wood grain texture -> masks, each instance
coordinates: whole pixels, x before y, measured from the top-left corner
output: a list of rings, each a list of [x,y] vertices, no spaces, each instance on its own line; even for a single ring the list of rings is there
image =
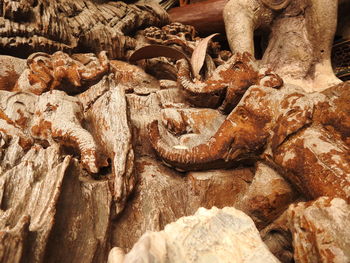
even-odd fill
[[[179,22],[184,24],[188,24],[194,26],[198,32],[202,35],[208,35],[212,33],[224,33],[224,24],[222,14],[225,4],[229,1],[225,0],[208,0],[180,7],[170,9],[169,12],[170,20],[173,22]]]

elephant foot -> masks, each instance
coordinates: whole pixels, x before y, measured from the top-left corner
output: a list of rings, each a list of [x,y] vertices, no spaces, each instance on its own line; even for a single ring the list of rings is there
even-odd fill
[[[317,91],[320,92],[332,86],[334,86],[342,82],[339,78],[336,77],[330,65],[326,65],[326,63],[320,63],[315,66],[315,77],[313,83],[313,91]]]

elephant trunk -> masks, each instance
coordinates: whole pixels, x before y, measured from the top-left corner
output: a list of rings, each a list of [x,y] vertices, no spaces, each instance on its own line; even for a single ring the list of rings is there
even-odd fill
[[[221,78],[218,73],[228,66],[224,64],[216,69],[213,74],[219,76],[214,80],[210,79],[206,81],[197,80],[194,82],[192,78],[191,73],[189,62],[184,59],[182,59],[177,62],[178,72],[178,82],[186,96],[187,100],[191,102],[194,106],[201,107],[205,107],[216,108],[219,106],[223,99],[224,94],[228,86],[228,82]]]
[[[84,168],[86,168],[89,172],[94,173],[98,173],[97,154],[96,156],[97,148],[95,142],[91,135],[88,131],[83,129],[79,126],[74,124],[69,123],[65,123],[62,127],[52,127],[52,135],[53,139],[57,139],[61,144],[68,146],[76,146],[79,148],[81,157],[81,162]]]
[[[234,140],[235,129],[229,121],[225,121],[213,137],[207,142],[188,149],[184,146],[175,146],[173,147],[162,141],[160,135],[158,127],[158,121],[154,121],[149,126],[150,140],[153,147],[159,155],[166,163],[181,169],[182,170],[196,170],[212,168],[218,166],[222,167],[226,163],[229,165],[228,161],[234,160],[236,156],[230,155],[226,154],[235,148],[232,144]],[[228,156],[234,158],[227,158]]]
[[[245,60],[251,59],[249,53],[245,53],[242,55],[239,53],[235,53],[225,64],[221,65],[215,69],[211,78],[203,82],[204,81],[196,80],[194,83],[192,79],[191,72],[189,62],[184,59],[182,59],[177,62],[178,72],[178,81],[185,91],[194,94],[201,94],[203,95],[208,94],[212,94],[221,92],[225,91],[231,80],[230,77],[232,76],[222,76],[221,74],[229,69],[237,62],[243,62],[243,58]]]
[[[178,72],[178,81],[185,91],[196,94],[199,93],[203,93],[207,90],[206,85],[206,84],[198,80],[197,83],[193,82],[191,74],[190,66],[188,61],[184,59],[182,59],[177,62]]]

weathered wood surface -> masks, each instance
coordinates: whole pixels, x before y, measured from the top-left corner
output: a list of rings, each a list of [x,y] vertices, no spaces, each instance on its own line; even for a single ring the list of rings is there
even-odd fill
[[[323,24],[334,15],[334,5],[327,9],[330,13],[324,21],[306,28],[309,19],[322,16],[325,1],[318,1],[320,9],[307,8],[305,12],[295,16],[301,2],[282,2],[282,6],[269,6],[268,1],[235,1],[240,7],[229,5],[225,10],[229,41],[234,51],[221,50],[217,43],[197,37],[194,28],[177,23],[161,26],[164,11],[152,5],[129,5],[119,2],[93,2],[83,0],[73,3],[66,1],[60,2],[77,11],[70,18],[81,18],[97,8],[108,18],[114,13],[106,7],[119,5],[123,14],[113,27],[110,23],[84,25],[82,41],[68,51],[89,50],[97,53],[74,53],[55,52],[58,46],[39,46],[48,53],[33,53],[26,60],[0,55],[0,258],[2,262],[105,262],[111,247],[123,248],[111,250],[118,260],[137,243],[131,255],[148,257],[154,249],[165,252],[163,244],[151,238],[163,234],[155,233],[136,242],[146,230],[160,231],[181,217],[192,215],[199,207],[234,206],[244,211],[262,232],[271,251],[285,263],[295,259],[324,259],[327,249],[348,253],[349,241],[341,237],[341,243],[337,238],[345,223],[334,224],[340,229],[328,228],[336,218],[331,215],[346,215],[350,193],[350,168],[349,83],[331,84],[334,80],[332,74],[324,74],[328,79],[318,91],[311,93],[308,84],[317,84],[316,78],[299,77],[317,72],[320,60],[325,68],[329,53],[322,55],[316,52],[320,47],[318,40],[330,41],[334,24]],[[247,252],[240,260],[245,262],[260,253],[243,244],[238,245],[229,238],[216,249],[217,231],[211,232],[210,227],[225,233],[226,221],[235,222],[231,212],[210,223],[220,212],[215,208],[210,212],[203,209],[191,222],[205,219],[204,228],[188,227],[185,232],[174,230],[179,240],[184,240],[184,233],[194,241],[188,247],[182,242],[178,243],[191,261],[207,256],[198,252],[202,247],[211,253],[234,250]],[[248,3],[259,5],[253,18],[271,28],[272,35],[262,61],[257,61],[249,53],[252,41],[251,31],[240,31],[232,21],[247,22]],[[1,21],[18,26],[18,16],[39,10],[20,9],[16,14],[15,7],[27,2],[5,1]],[[148,45],[148,52],[156,47],[149,44],[165,45],[167,52],[161,59],[146,53],[148,60],[142,60],[142,48],[135,66],[125,60],[134,50]],[[59,2],[28,1],[27,8],[36,3],[43,8],[44,17],[59,16],[53,8]],[[297,224],[309,211],[322,211],[322,223],[308,216],[303,227]],[[108,33],[118,32],[116,40],[129,39],[133,45],[112,46]],[[104,42],[93,42],[95,30],[110,28]],[[3,47],[20,48],[23,39],[9,38]],[[283,56],[273,56],[281,51],[274,45],[288,40]],[[301,25],[306,35],[292,34],[295,38],[287,36]],[[325,250],[302,252],[315,244]],[[253,238],[266,253],[275,260],[258,238]],[[245,241],[247,232],[235,234],[238,240]],[[324,243],[317,241],[330,236],[336,241]],[[88,17],[87,21],[106,21],[101,17]],[[177,258],[171,251],[166,258],[171,262]],[[249,227],[257,237],[257,231],[249,218]],[[89,11],[82,11],[78,5],[85,2]],[[296,71],[295,75],[286,75],[287,69]],[[113,51],[110,55],[101,50],[106,48]],[[112,59],[119,54],[125,61]],[[305,245],[295,242],[299,238],[305,241]],[[320,36],[320,27],[328,32]],[[309,54],[300,62],[300,54]],[[210,244],[204,245],[202,234]],[[131,26],[132,19],[141,19]],[[304,203],[289,204],[299,201],[311,201]],[[248,216],[239,213],[242,220]],[[301,79],[306,82],[290,82]],[[189,221],[184,217],[181,224]],[[327,228],[327,237],[322,233]],[[297,48],[289,50],[294,44]]]
[[[129,35],[139,28],[154,25],[164,25],[168,20],[166,12],[159,7],[151,3],[138,5],[128,4],[122,1],[104,1],[78,0],[73,2],[65,0],[63,1],[45,1],[41,0],[35,1],[6,1],[2,0],[0,15],[0,46],[3,54],[12,54],[16,56],[26,57],[32,53],[40,51],[51,53],[59,50],[67,52],[99,52],[103,50],[107,51],[110,57],[117,58],[125,57],[126,50],[133,48],[136,44],[135,40]]]

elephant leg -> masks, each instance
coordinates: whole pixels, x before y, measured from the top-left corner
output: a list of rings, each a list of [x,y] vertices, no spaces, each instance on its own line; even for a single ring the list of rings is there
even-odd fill
[[[335,75],[333,72],[331,62],[331,53],[332,45],[337,24],[337,18],[338,0],[311,0],[311,4],[309,8],[306,9],[306,27],[314,47],[314,57],[318,59],[315,65],[315,88],[321,85],[326,88],[341,82]]]
[[[232,52],[248,52],[254,56],[254,30],[259,27],[262,22],[269,22],[273,16],[272,11],[264,6],[261,1],[257,0],[230,0],[225,6],[223,11],[223,15],[225,26],[227,38]],[[264,20],[270,20],[268,21],[263,21],[260,17],[264,17]]]
[[[350,201],[350,160],[349,155],[350,149],[340,140],[332,138],[329,135],[323,128],[317,126],[308,128],[296,135],[280,146],[274,154],[274,159],[277,164],[281,166],[285,173],[285,177],[295,185],[303,193],[311,199],[317,198],[321,196],[338,197]]]

